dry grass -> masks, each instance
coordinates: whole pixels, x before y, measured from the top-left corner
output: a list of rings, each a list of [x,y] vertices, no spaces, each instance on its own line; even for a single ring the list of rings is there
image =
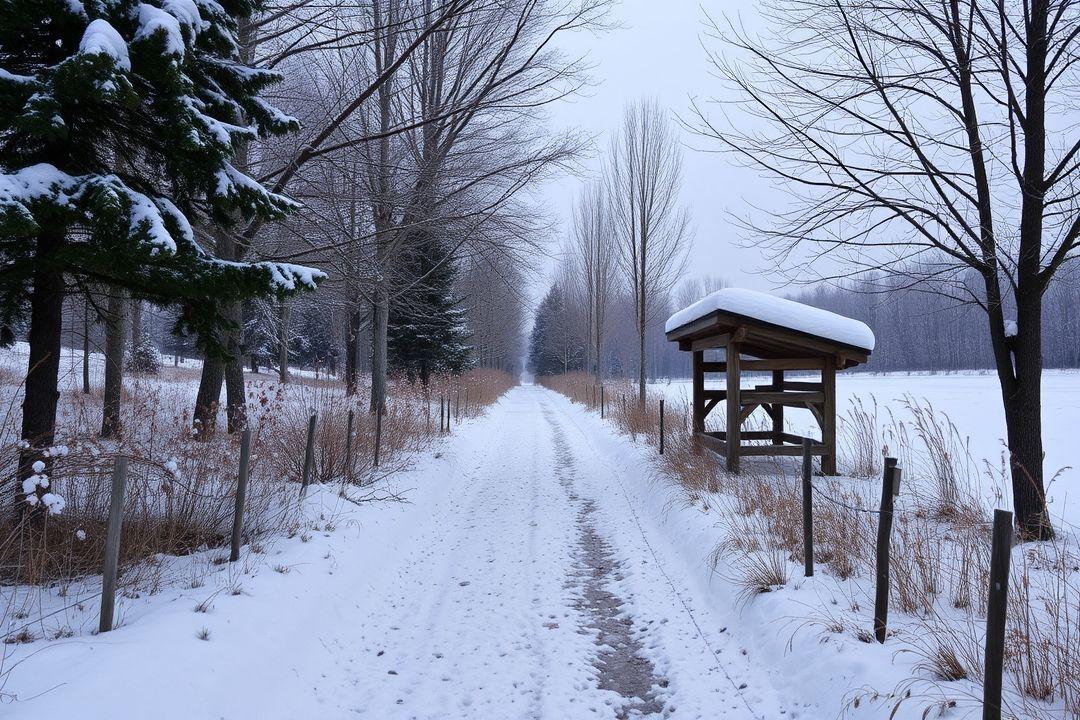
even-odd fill
[[[839,422],[838,461],[851,478],[815,478],[815,487],[837,503],[814,497],[815,560],[819,568],[840,581],[838,591],[847,592],[848,611],[826,606],[799,627],[816,627],[870,641],[870,614],[849,578],[872,584],[878,516],[849,508],[876,509],[884,455],[898,457],[904,478],[891,544],[891,645],[916,656],[915,676],[891,697],[903,696],[908,703],[921,699],[928,712],[951,710],[962,697],[973,704],[980,698],[983,669],[983,642],[990,555],[990,518],[994,502],[1000,502],[1009,477],[1005,467],[979,467],[970,454],[968,440],[947,416],[911,396],[902,399],[906,421],[889,414],[881,424],[878,403],[855,401]],[[688,431],[689,406],[684,402],[667,404],[665,454],[657,458],[658,474],[681,485],[687,503],[716,511],[725,534],[714,555],[716,566],[730,566],[745,601],[786,583],[795,563],[802,561],[802,517],[797,468],[781,461],[747,463],[742,475],[728,475],[717,455],[697,449]],[[1008,696],[1006,715],[1035,718],[1080,718],[1080,554],[1075,533],[1065,530],[1052,542],[1026,545],[1014,553],[1006,654]],[[659,396],[650,393],[643,409],[630,382],[607,382],[606,418],[636,441],[657,446]],[[595,408],[592,377],[569,375],[543,379],[543,385]],[[996,488],[996,499],[977,496],[978,486]]]
[[[129,378],[125,384],[122,439],[104,441],[97,436],[101,414],[101,396],[68,390],[62,393],[56,445],[67,449],[56,454],[50,471],[50,489],[66,499],[65,511],[34,527],[25,521],[0,527],[0,575],[6,581],[30,586],[58,582],[61,587],[101,571],[111,474],[116,455],[129,458],[121,552],[121,592],[155,592],[162,584],[159,555],[182,555],[227,544],[232,520],[240,439],[222,431],[206,442],[192,439],[190,410],[195,388],[188,368],[167,368],[162,379]],[[438,392],[469,390],[468,416],[478,414],[516,382],[506,374],[478,369],[459,377],[437,378],[429,389],[393,380],[382,425],[379,469],[374,468],[375,417],[367,411],[366,399],[346,398],[339,382],[304,379],[285,385],[256,378],[247,382],[249,418],[253,436],[244,530],[253,551],[264,535],[297,535],[300,526],[299,488],[309,414],[317,412],[313,482],[370,488],[389,475],[407,468],[414,454],[429,444],[439,428],[431,423],[433,400]],[[0,475],[14,475],[17,409],[21,386],[0,386],[0,397],[8,400],[0,417]],[[351,409],[355,415],[349,466],[345,466],[347,416]],[[353,502],[392,497],[370,489],[348,495]],[[5,617],[24,611],[22,607],[0,608]],[[456,409],[461,417],[467,415],[463,400]],[[22,380],[8,371],[3,379]]]

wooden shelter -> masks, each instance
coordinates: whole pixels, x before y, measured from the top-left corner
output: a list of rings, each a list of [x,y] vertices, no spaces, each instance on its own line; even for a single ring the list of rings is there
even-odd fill
[[[807,408],[821,427],[821,440],[811,439],[813,454],[821,456],[822,473],[836,475],[836,372],[866,362],[874,346],[873,332],[861,322],[809,306],[750,290],[728,289],[718,291],[669,318],[666,328],[666,339],[679,343],[680,350],[692,352],[693,400],[692,428],[697,441],[725,457],[730,472],[738,472],[741,456],[801,456],[804,437],[784,431],[784,407]],[[726,407],[726,430],[707,433],[705,420],[711,411],[723,402]],[[771,430],[742,431],[743,423],[759,408],[771,417]],[[763,371],[771,373],[771,382],[742,389],[742,372]],[[705,376],[712,373],[726,376],[725,389],[706,389]],[[820,381],[787,380],[786,372],[819,372]],[[725,350],[725,361],[705,362],[705,351],[720,348]]]

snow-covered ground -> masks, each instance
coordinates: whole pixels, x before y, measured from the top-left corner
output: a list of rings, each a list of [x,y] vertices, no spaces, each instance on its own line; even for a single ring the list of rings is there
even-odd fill
[[[818,717],[798,711],[808,699],[780,676],[754,638],[738,632],[731,590],[709,581],[703,545],[687,553],[670,536],[656,486],[649,483],[641,451],[564,398],[535,386],[514,389],[484,417],[467,423],[396,483],[410,503],[345,508],[329,493],[310,498],[314,527],[262,556],[249,556],[243,569],[221,568],[215,583],[122,601],[123,625],[111,634],[18,646],[5,690],[21,699],[5,708],[6,718],[210,718],[601,718],[665,708],[687,718]],[[817,692],[812,702],[831,709],[833,701]]]
[[[820,628],[830,612],[852,615],[866,625],[869,586],[865,578],[803,577],[747,602],[727,560],[712,555],[724,533],[715,513],[685,502],[677,487],[661,478],[654,449],[618,433],[596,414],[550,391],[529,385],[514,389],[481,417],[464,422],[388,483],[408,501],[351,505],[321,487],[310,494],[298,534],[246,553],[238,567],[214,564],[222,549],[165,561],[167,582],[159,593],[120,598],[121,625],[115,632],[6,646],[5,718],[338,718],[419,719],[614,718],[652,714],[680,718],[886,718],[897,698],[888,695],[917,671],[918,657],[859,640],[854,632]],[[842,405],[855,393],[901,411],[894,399],[906,393],[929,397],[972,437],[973,448],[992,457],[998,445],[984,436],[1000,417],[993,376],[841,376]],[[1080,374],[1047,373],[1048,466],[1073,462],[1066,430],[1077,427]],[[963,681],[946,687],[958,718],[978,711]],[[920,718],[927,704],[912,700],[895,717]],[[1068,504],[1069,473],[1055,488],[1056,507]],[[182,582],[192,563],[202,566],[197,584]],[[94,598],[69,612],[96,613]],[[664,390],[678,397],[684,387],[673,383]],[[848,606],[851,597],[866,598],[860,607]]]
[[[869,408],[876,399],[879,427],[890,423],[890,413],[895,419],[910,422],[911,416],[904,406],[904,396],[929,404],[938,412],[947,415],[961,435],[970,441],[970,453],[980,468],[985,461],[999,467],[1004,447],[1005,425],[1001,394],[995,374],[988,373],[902,374],[839,373],[837,378],[838,412],[843,416],[858,398]],[[1044,470],[1048,479],[1059,470],[1065,468],[1049,487],[1048,494],[1052,516],[1080,526],[1080,446],[1077,441],[1080,424],[1080,371],[1047,370],[1043,377],[1043,430],[1045,457]],[[689,379],[657,382],[652,387],[673,401],[690,398],[691,386]],[[787,409],[786,422],[799,432],[817,433],[817,427],[809,412]],[[744,378],[743,384],[768,383],[767,378]],[[1002,506],[1009,506],[1006,497]]]

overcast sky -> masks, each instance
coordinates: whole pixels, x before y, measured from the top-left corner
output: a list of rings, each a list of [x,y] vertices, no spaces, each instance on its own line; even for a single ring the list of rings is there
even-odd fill
[[[599,36],[581,33],[563,45],[569,53],[587,53],[594,67],[588,96],[559,103],[550,110],[555,125],[580,127],[595,136],[599,152],[605,151],[610,133],[619,126],[625,102],[653,96],[672,113],[689,120],[691,97],[704,101],[722,96],[721,82],[712,76],[702,44],[704,12],[697,0],[623,0],[613,11],[613,18],[623,26]],[[768,199],[769,185],[752,170],[734,164],[728,156],[700,151],[715,146],[705,139],[679,131],[685,144],[682,197],[693,216],[696,235],[688,270],[693,275],[721,275],[737,286],[771,290],[774,286],[766,270],[767,262],[757,251],[741,247],[741,237],[730,221],[729,213],[746,216],[749,201],[759,204]],[[547,205],[560,215],[561,237],[567,236],[574,199],[587,178],[563,177],[544,188]],[[738,17],[746,26],[755,26],[754,2],[747,0],[705,0],[710,14]],[[599,169],[599,155],[587,163],[594,173]],[[542,295],[549,280],[545,277],[538,291]]]

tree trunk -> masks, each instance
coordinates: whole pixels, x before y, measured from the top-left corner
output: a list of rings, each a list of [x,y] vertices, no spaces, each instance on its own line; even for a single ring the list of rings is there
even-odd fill
[[[230,301],[223,304],[222,313],[228,326],[224,333],[227,356],[225,363],[224,381],[226,386],[227,404],[226,412],[228,433],[240,432],[247,427],[245,384],[243,370],[243,360],[241,350],[243,309],[240,301]]]
[[[16,516],[20,509],[27,507],[23,499],[22,482],[34,473],[32,467],[37,460],[44,462],[49,473],[51,461],[42,452],[54,442],[56,414],[59,396],[58,385],[62,332],[64,282],[62,273],[50,269],[45,259],[63,243],[63,233],[46,230],[40,235],[37,244],[37,265],[33,277],[33,288],[30,299],[29,359],[24,387],[21,438],[26,446],[20,450],[15,488]]]
[[[1015,381],[1002,387],[1010,458],[1013,501],[1018,530],[1022,539],[1043,540],[1053,538],[1053,533],[1046,506],[1043,467],[1043,452],[1041,414],[1042,341],[1041,334],[1041,298],[1036,292],[1030,297],[1018,299],[1018,336],[1011,339]]]
[[[130,325],[131,329],[130,340],[133,351],[135,347],[137,347],[143,336],[143,315],[142,311],[143,307],[142,301],[134,298],[130,299],[131,315]]]
[[[110,438],[119,436],[122,430],[121,419],[121,401],[123,374],[123,365],[126,331],[126,309],[128,302],[120,288],[108,288],[105,346],[105,376],[101,433],[101,438]]]
[[[373,291],[372,333],[372,372],[370,406],[370,412],[375,413],[386,409],[387,361],[387,341],[389,300],[385,282],[381,280],[376,282]]]
[[[215,434],[218,408],[220,401],[220,395],[225,373],[225,363],[223,359],[205,354],[204,362],[197,395],[193,420],[193,429],[196,440],[208,440]]]
[[[359,338],[361,322],[361,313],[357,307],[349,314],[345,350],[345,374],[346,396],[351,397],[357,393],[358,379]]]
[[[89,370],[90,350],[90,341],[91,323],[90,318],[91,304],[88,296],[84,297],[83,316],[82,361],[82,391],[85,395],[90,393],[90,374]]]
[[[289,382],[289,327],[290,309],[287,302],[282,301],[280,306],[279,313],[278,349],[279,381],[282,385]]]
[[[644,409],[646,398],[646,336],[644,311],[642,308],[642,312],[639,322],[638,334],[639,338],[639,374],[638,378],[639,402],[640,407]]]

